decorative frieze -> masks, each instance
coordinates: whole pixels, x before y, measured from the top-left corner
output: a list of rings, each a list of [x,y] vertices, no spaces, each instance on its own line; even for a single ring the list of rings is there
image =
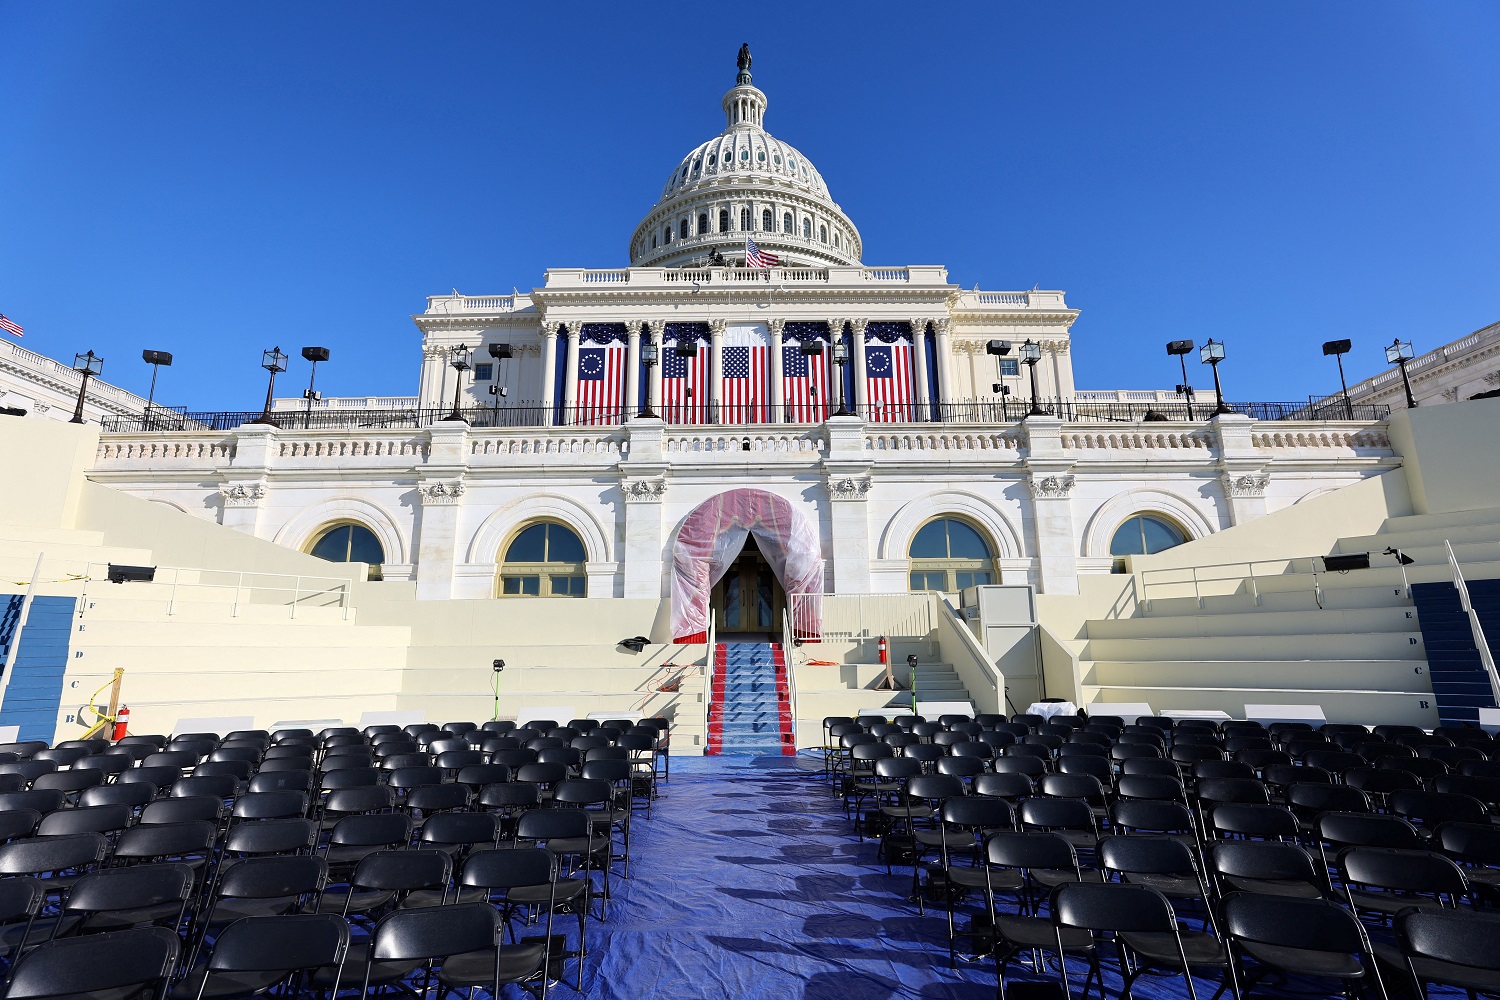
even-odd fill
[[[444,482],[438,481],[419,485],[418,489],[423,503],[430,505],[451,505],[456,504],[465,492],[465,487],[462,481],[452,481]]]
[[[872,484],[870,477],[862,476],[860,477],[843,477],[830,480],[828,486],[831,499],[837,501],[865,501]]]
[[[621,489],[627,503],[658,502],[662,501],[667,489],[666,477],[654,477],[621,481]]]
[[[1270,479],[1269,475],[1263,471],[1249,473],[1222,473],[1221,478],[1226,495],[1235,498],[1264,498]]]
[[[232,484],[221,487],[219,491],[224,507],[230,508],[257,507],[267,494],[264,484],[260,483],[252,484]]]
[[[1075,479],[1074,475],[1052,474],[1045,475],[1033,474],[1028,477],[1027,481],[1033,499],[1068,499],[1075,484]]]
[[[1496,371],[1483,376],[1483,381],[1488,385],[1492,387],[1500,387],[1500,371]]]

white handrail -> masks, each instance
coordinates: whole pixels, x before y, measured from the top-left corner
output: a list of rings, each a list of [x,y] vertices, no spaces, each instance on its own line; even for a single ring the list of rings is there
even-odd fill
[[[1140,580],[1140,603],[1147,612],[1151,607],[1153,586],[1158,592],[1156,599],[1163,599],[1160,592],[1167,588],[1191,586],[1193,599],[1203,609],[1205,597],[1229,595],[1204,592],[1204,586],[1211,584],[1243,583],[1256,606],[1261,605],[1260,584],[1266,579],[1298,573],[1297,564],[1305,559],[1311,578],[1311,589],[1320,609],[1323,597],[1319,566],[1322,556],[1290,556],[1273,559],[1247,560],[1199,565],[1141,569],[1135,574]],[[1280,567],[1279,572],[1269,573],[1262,571],[1257,576],[1257,567]],[[1407,572],[1398,555],[1394,555],[1404,581]],[[1162,579],[1170,574],[1178,574],[1176,579]],[[1220,575],[1211,571],[1230,570]],[[1371,556],[1391,554],[1370,552]]]
[[[3,703],[4,695],[13,674],[12,666],[16,660],[16,656],[22,637],[23,630],[27,623],[35,592],[40,579],[45,553],[38,553],[33,573],[27,586],[11,640],[8,646],[2,670],[0,670],[0,703]]]
[[[1450,541],[1445,539],[1444,543],[1450,565],[1453,573],[1454,585],[1458,593],[1462,607],[1468,617],[1473,638],[1482,664],[1487,673],[1495,704],[1500,707],[1500,677],[1477,614],[1472,605],[1468,590]]]
[[[703,704],[703,720],[704,746],[706,751],[709,740],[710,728],[710,708],[713,692],[715,669],[716,629],[715,615],[710,608],[704,669],[705,685]]]
[[[231,617],[238,617],[241,604],[256,592],[269,593],[288,593],[293,596],[287,605],[291,619],[296,618],[298,608],[305,602],[329,595],[337,595],[339,607],[347,621],[351,610],[351,585],[348,579],[330,576],[310,576],[258,571],[245,571],[191,567],[157,566],[152,584],[171,586],[166,614],[174,615],[179,588],[235,591],[231,607]],[[86,610],[89,584],[98,579],[107,579],[109,562],[88,561],[85,565],[80,616]],[[271,578],[291,582],[291,587],[255,582],[256,578]],[[218,575],[228,579],[224,582],[209,582],[201,579],[205,575]],[[184,580],[183,574],[197,574],[200,579]]]

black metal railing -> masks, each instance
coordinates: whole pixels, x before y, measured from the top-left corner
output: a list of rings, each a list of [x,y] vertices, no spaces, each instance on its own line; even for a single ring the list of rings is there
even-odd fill
[[[647,407],[604,406],[546,407],[539,404],[519,404],[496,407],[471,407],[458,411],[457,418],[474,428],[615,427],[646,414]],[[919,404],[867,404],[848,407],[849,413],[872,423],[930,423],[961,424],[1014,422],[1025,418],[1031,410],[1030,400],[1014,398]],[[653,414],[669,425],[812,425],[839,413],[837,406],[700,404],[657,407]],[[315,408],[311,411],[273,411],[270,422],[283,429],[414,429],[430,427],[456,418],[451,408],[348,410]],[[1186,403],[1097,401],[1070,399],[1039,400],[1042,413],[1070,422],[1109,422],[1130,423],[1190,420]],[[225,431],[262,420],[261,411],[192,411],[156,407],[140,415],[104,417],[102,430],[113,433],[168,431]],[[1314,402],[1260,402],[1228,403],[1229,410],[1256,420],[1377,421],[1388,419],[1392,408],[1384,404],[1347,404],[1340,399]],[[1192,405],[1191,420],[1202,423],[1214,415],[1213,403]]]

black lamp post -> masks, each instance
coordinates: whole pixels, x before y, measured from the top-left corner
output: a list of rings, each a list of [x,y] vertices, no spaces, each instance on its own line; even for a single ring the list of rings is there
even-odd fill
[[[1009,340],[997,339],[988,341],[986,345],[986,353],[996,358],[996,377],[998,381],[992,383],[992,392],[1000,398],[1002,406],[1002,419],[1008,419],[1007,404],[1007,398],[1010,393],[1010,387],[1004,384],[1003,380],[1004,376],[1001,359],[1011,353],[1013,345]]]
[[[647,395],[644,408],[638,413],[639,417],[655,419],[658,415],[654,411],[651,404],[651,391],[653,380],[650,372],[658,363],[660,359],[660,347],[656,340],[649,337],[641,346],[641,359],[648,372],[646,381]]]
[[[461,411],[460,404],[464,372],[471,370],[471,366],[468,360],[469,349],[465,343],[450,349],[450,366],[456,371],[455,388],[452,410],[443,420],[448,421],[458,421],[467,422]]]
[[[261,366],[270,373],[269,382],[262,414],[252,423],[279,426],[272,416],[274,385],[276,374],[285,371],[288,358],[277,346],[268,351],[264,351]]]
[[[1398,364],[1401,371],[1408,408],[1416,408],[1417,404],[1413,397],[1406,364],[1414,357],[1412,345],[1397,338],[1385,351],[1388,362]]]
[[[1200,349],[1200,361],[1212,367],[1217,403],[1215,410],[1216,415],[1228,414],[1234,412],[1225,404],[1217,366],[1226,357],[1223,343],[1211,339]]]
[[[321,394],[315,390],[316,365],[320,361],[329,361],[330,353],[329,349],[322,347],[304,347],[301,352],[302,356],[311,363],[311,371],[308,389],[303,394],[306,401],[305,428],[310,426],[310,421],[312,409],[315,402],[321,399]]]
[[[1041,416],[1046,415],[1046,411],[1040,406],[1036,366],[1042,355],[1041,346],[1028,338],[1020,347],[1019,352],[1021,359],[1030,368],[1031,396],[1031,407],[1027,416]]]
[[[1324,356],[1334,355],[1338,363],[1343,399],[1344,399],[1347,419],[1353,420],[1352,403],[1349,396],[1345,375],[1342,365],[1342,356],[1351,350],[1352,342],[1348,339],[1325,342],[1322,346]]]
[[[845,380],[845,370],[850,359],[848,346],[840,337],[834,341],[832,348],[832,357],[839,369],[838,384],[839,406],[835,416],[846,417],[855,415],[849,407],[847,398]]]
[[[95,355],[90,349],[86,354],[76,354],[73,369],[81,374],[81,382],[74,413],[70,422],[84,424],[83,413],[88,382],[90,378],[99,375],[102,370],[103,359]]]
[[[153,366],[153,370],[147,404],[146,411],[143,415],[144,429],[149,429],[152,423],[151,412],[154,401],[154,390],[159,370],[162,366],[171,367],[173,359],[172,354],[168,352],[149,350],[143,350],[142,355],[143,361]]]
[[[1186,401],[1186,416],[1188,421],[1193,421],[1193,402],[1195,395],[1194,389],[1189,383],[1185,365],[1185,356],[1193,351],[1195,346],[1193,340],[1173,340],[1166,345],[1166,349],[1169,356],[1175,356],[1179,358],[1183,382],[1176,387],[1177,394],[1184,396]]]
[[[490,343],[487,348],[488,354],[497,362],[494,384],[490,385],[488,392],[494,397],[494,410],[492,426],[499,426],[498,412],[502,398],[508,397],[508,388],[506,384],[506,376],[507,368],[502,362],[512,359],[513,355],[512,346],[508,343]]]

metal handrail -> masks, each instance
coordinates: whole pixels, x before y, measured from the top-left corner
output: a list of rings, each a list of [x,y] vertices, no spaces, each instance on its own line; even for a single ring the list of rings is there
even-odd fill
[[[710,608],[708,625],[704,672],[705,686],[703,701],[703,736],[705,750],[709,741],[710,709],[713,691],[715,669],[716,625],[714,613]]]
[[[352,607],[350,581],[345,578],[193,567],[158,566],[152,584],[166,585],[163,575],[170,574],[170,593],[168,597],[166,613],[174,616],[179,588],[233,590],[235,595],[231,608],[231,617],[238,617],[241,604],[249,600],[254,593],[291,593],[293,598],[285,605],[289,608],[289,617],[296,618],[298,608],[305,602],[336,594],[344,619],[348,619]],[[89,585],[98,580],[107,579],[109,562],[90,561],[86,563],[79,612],[81,616],[87,610]],[[184,582],[181,577],[185,574],[216,574],[232,577],[234,582],[217,583],[200,580]],[[293,586],[278,586],[251,582],[256,577],[290,579]],[[333,584],[325,587],[321,583]]]
[[[793,633],[789,608],[783,607],[783,629],[781,646],[787,679],[788,687],[789,711],[791,719],[794,753],[797,747],[797,738],[799,729],[797,705],[797,687],[792,652],[795,647],[791,640]]]
[[[1246,560],[1200,565],[1141,569],[1135,574],[1140,580],[1139,604],[1148,612],[1151,608],[1151,588],[1192,586],[1194,598],[1200,609],[1204,607],[1205,596],[1226,596],[1222,595],[1206,595],[1201,591],[1204,585],[1216,583],[1245,582],[1256,607],[1261,605],[1259,579],[1295,574],[1297,561],[1306,560],[1312,577],[1312,592],[1320,609],[1323,596],[1318,563],[1322,556],[1293,556],[1273,559]],[[1394,555],[1396,566],[1401,570],[1406,597],[1410,598],[1410,588],[1406,580],[1406,568],[1399,553],[1373,553],[1369,555]],[[1187,578],[1153,581],[1148,577],[1189,573]],[[1280,566],[1280,571],[1273,573],[1262,572],[1257,578],[1257,567]],[[1204,575],[1204,571],[1232,569],[1236,572],[1219,575]]]
[[[1467,586],[1449,540],[1445,539],[1444,544],[1453,574],[1454,585],[1458,593],[1462,607],[1468,617],[1473,638],[1482,664],[1488,676],[1495,704],[1500,707],[1500,672],[1497,672],[1496,663],[1490,650],[1478,616],[1472,605]]]

